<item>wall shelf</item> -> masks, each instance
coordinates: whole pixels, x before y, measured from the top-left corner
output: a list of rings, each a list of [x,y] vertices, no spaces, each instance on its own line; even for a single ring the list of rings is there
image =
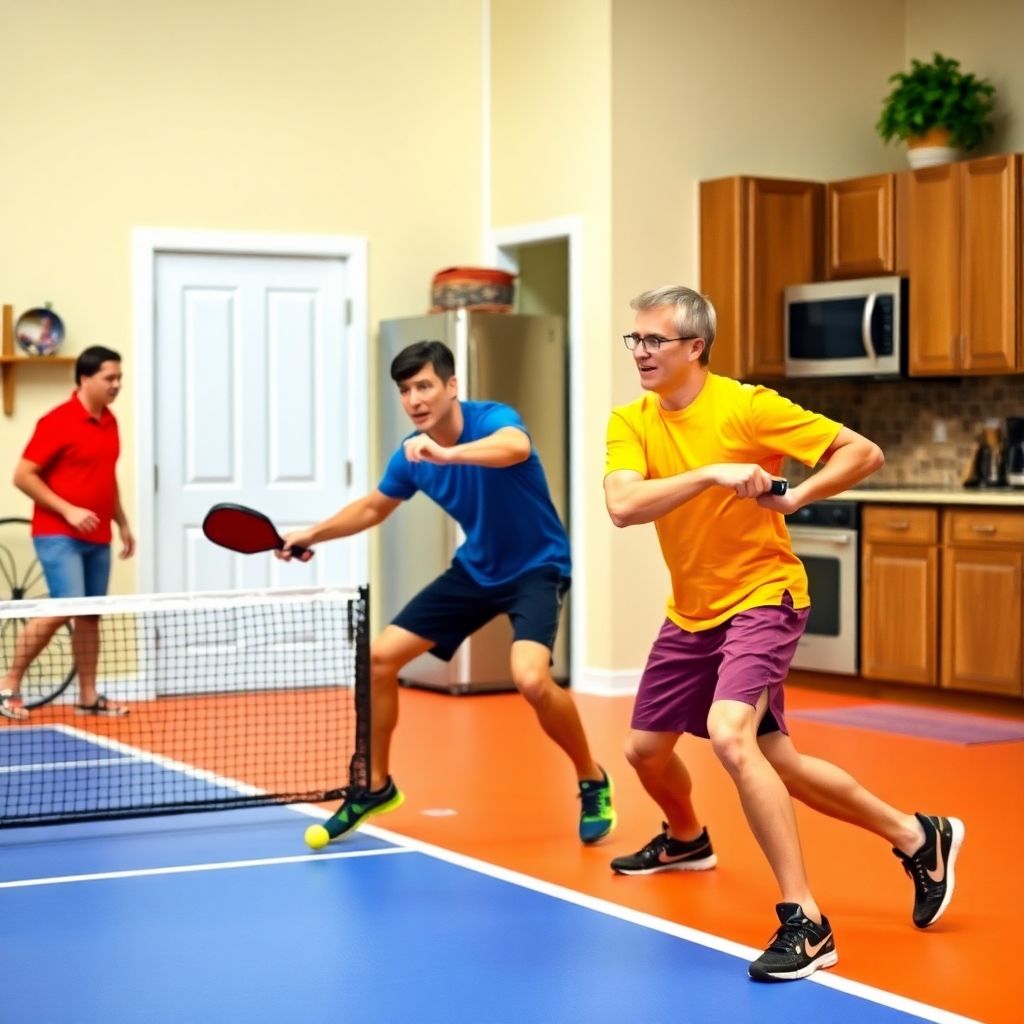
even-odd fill
[[[4,416],[13,415],[15,383],[18,365],[27,365],[74,366],[77,357],[51,356],[24,356],[15,354],[13,335],[13,306],[5,304],[2,311],[2,345],[0,345],[0,387],[2,387]]]

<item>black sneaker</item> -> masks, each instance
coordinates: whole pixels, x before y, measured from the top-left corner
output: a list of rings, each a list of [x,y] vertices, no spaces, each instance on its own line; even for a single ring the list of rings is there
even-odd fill
[[[326,831],[330,839],[335,839],[355,829],[369,817],[395,809],[403,803],[405,797],[397,788],[390,775],[386,783],[381,789],[374,791],[356,787],[349,787],[345,792],[345,799],[336,812],[322,824]]]
[[[924,815],[918,812],[916,816],[922,825],[926,838],[924,844],[912,855],[908,856],[896,849],[892,849],[916,887],[912,922],[919,928],[926,928],[940,918],[951,900],[955,886],[954,865],[965,834],[964,824],[959,819]]]
[[[697,839],[690,841],[678,841],[668,836],[668,823],[663,823],[661,832],[636,853],[615,858],[611,862],[612,870],[619,874],[641,875],[673,870],[706,870],[714,867],[717,862],[706,828]]]
[[[779,903],[775,908],[781,924],[768,948],[760,957],[749,965],[749,977],[761,981],[776,981],[797,980],[808,976],[818,969],[833,966],[838,960],[831,928],[827,919],[823,915],[821,925],[817,925],[805,916],[800,905],[793,903]]]

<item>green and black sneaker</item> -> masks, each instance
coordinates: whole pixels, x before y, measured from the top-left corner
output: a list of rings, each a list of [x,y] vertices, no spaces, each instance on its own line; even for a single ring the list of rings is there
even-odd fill
[[[379,790],[370,790],[360,787],[349,787],[345,792],[345,798],[336,812],[321,825],[313,825],[308,828],[305,836],[307,844],[314,849],[319,849],[328,843],[356,829],[369,817],[396,809],[404,802],[404,796],[397,788],[392,778],[388,776],[387,782]]]
[[[593,844],[608,835],[616,825],[617,816],[612,804],[612,782],[606,771],[602,768],[602,781],[584,780],[579,783],[579,793],[581,804],[579,827],[579,838],[585,844]]]

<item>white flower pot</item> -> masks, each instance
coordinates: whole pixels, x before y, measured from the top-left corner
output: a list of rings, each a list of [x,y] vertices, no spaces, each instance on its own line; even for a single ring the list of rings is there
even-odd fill
[[[907,156],[911,169],[917,169],[955,162],[960,159],[961,151],[954,148],[943,146],[920,146],[907,149]]]
[[[933,128],[923,135],[908,140],[907,158],[912,169],[916,169],[950,163],[960,159],[960,150],[950,146],[950,132],[944,128]]]

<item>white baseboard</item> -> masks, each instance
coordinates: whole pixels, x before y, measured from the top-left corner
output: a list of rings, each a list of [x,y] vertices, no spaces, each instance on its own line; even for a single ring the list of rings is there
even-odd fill
[[[637,691],[642,669],[608,670],[585,668],[581,673],[573,674],[571,687],[574,692],[603,696],[615,696],[634,695]]]

